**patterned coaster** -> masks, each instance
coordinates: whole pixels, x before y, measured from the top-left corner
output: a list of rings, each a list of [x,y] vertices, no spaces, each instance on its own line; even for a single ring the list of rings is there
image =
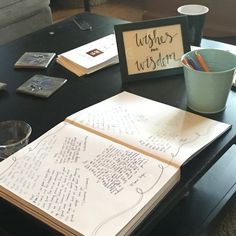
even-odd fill
[[[67,79],[55,77],[48,76],[42,75],[35,75],[32,77],[24,83],[21,86],[17,88],[17,92],[23,93],[35,96],[40,97],[46,98],[50,96],[63,85],[66,83]]]

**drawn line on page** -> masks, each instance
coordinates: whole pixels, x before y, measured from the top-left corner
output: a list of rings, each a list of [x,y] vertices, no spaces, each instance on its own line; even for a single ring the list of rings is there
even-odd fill
[[[210,133],[214,126],[215,128],[216,124],[213,124],[209,126],[208,127],[205,132],[201,134],[201,133],[196,132],[194,135],[197,135],[191,139],[193,140],[190,140],[190,139],[180,145],[179,146],[176,152],[177,153],[171,153],[171,158],[172,156],[171,160],[174,160],[179,154],[183,146],[187,145],[188,144],[193,143],[201,137],[205,136],[209,133]],[[170,161],[169,165],[171,163]]]
[[[164,170],[163,166],[161,165],[159,165],[159,167],[161,170],[160,174],[152,186],[150,186],[147,190],[143,191],[141,188],[137,187],[136,190],[137,194],[141,195],[140,196],[136,203],[131,206],[128,208],[116,214],[115,214],[107,219],[103,221],[99,224],[95,228],[92,233],[91,236],[96,236],[99,230],[100,230],[108,223],[126,213],[137,206],[139,204],[140,204],[143,198],[144,194],[148,193],[149,191],[153,189],[155,185],[157,185],[161,178],[163,174]]]
[[[10,157],[8,158],[11,158],[12,162],[11,163],[4,171],[0,173],[0,179],[1,181],[1,176],[5,174],[17,161],[18,160],[22,159],[23,158],[31,152],[35,150],[44,140],[51,136],[55,135],[57,133],[67,125],[69,124],[65,122],[62,124],[65,124],[53,133],[46,136],[41,140],[39,141],[41,142],[37,143],[38,144],[34,147],[33,148],[29,147],[28,152],[21,156],[17,158],[16,158],[14,154]]]
[[[50,134],[46,136],[41,140],[39,140],[41,141],[37,143],[35,147],[31,148],[30,146],[29,148],[29,152],[32,151],[33,151],[45,140],[49,137],[50,137],[56,134],[66,126],[69,124],[65,122],[62,124],[65,124],[53,133]]]

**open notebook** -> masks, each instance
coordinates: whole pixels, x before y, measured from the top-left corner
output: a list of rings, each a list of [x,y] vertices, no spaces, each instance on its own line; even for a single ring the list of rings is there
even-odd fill
[[[212,142],[228,129],[230,125],[209,119],[157,102],[127,92],[123,92],[117,95],[78,112],[70,116],[30,144],[0,163],[0,196],[66,235],[83,235],[96,236],[129,235],[154,207],[181,178],[180,167],[204,147]]]

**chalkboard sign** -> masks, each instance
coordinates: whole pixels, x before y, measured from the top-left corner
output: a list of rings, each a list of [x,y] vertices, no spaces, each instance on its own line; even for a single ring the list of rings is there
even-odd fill
[[[147,21],[115,25],[115,31],[122,78],[123,82],[130,82],[135,80],[153,78],[170,75],[178,74],[184,72],[181,63],[181,57],[185,52],[190,51],[190,48],[187,29],[187,16],[177,16],[175,17],[165,18]]]

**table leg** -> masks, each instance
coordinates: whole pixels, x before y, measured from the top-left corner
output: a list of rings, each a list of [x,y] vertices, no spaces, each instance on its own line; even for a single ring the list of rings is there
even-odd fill
[[[84,0],[84,10],[88,12],[90,12],[90,4],[89,0]]]

